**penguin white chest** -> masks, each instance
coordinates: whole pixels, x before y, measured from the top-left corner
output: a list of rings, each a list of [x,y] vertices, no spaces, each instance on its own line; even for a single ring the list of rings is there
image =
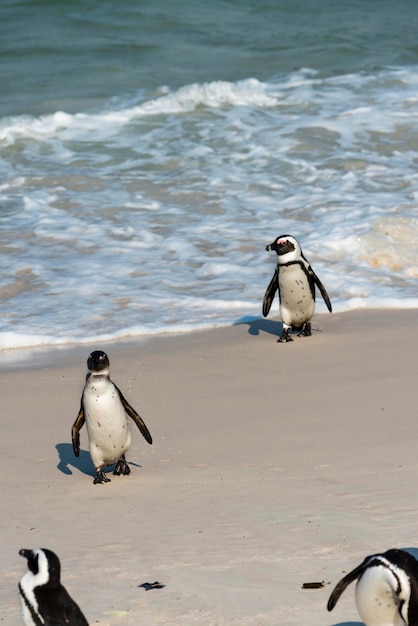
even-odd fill
[[[23,620],[26,626],[36,626],[36,623],[42,623],[39,621],[37,622],[34,621],[31,611],[27,605],[29,601],[32,611],[40,621],[42,619],[41,615],[39,614],[38,607],[35,596],[32,592],[30,595],[26,595],[26,599],[20,598],[21,602],[21,606],[23,618]]]
[[[43,619],[41,617],[36,599],[32,589],[24,589],[21,581],[22,592],[24,593],[24,596],[20,595],[21,607],[23,616],[23,620],[26,626],[35,626],[36,622],[34,620],[33,615],[34,613],[39,620]],[[41,623],[40,621],[37,623]]]
[[[28,608],[23,600],[21,600],[21,607],[22,611],[23,619],[25,626],[36,626],[36,624],[33,619],[30,612],[29,608]],[[41,618],[38,613],[36,613],[38,618],[41,619]]]
[[[358,611],[366,626],[405,626],[405,622],[401,617],[399,611],[400,599],[395,590],[400,591],[400,586],[404,590],[405,584],[409,589],[409,583],[404,575],[405,583],[403,584],[399,577],[395,577],[392,571],[385,567],[378,566],[368,568],[357,583],[355,596]],[[407,613],[408,601],[404,596],[406,606],[403,607]],[[409,597],[409,593],[405,594]]]
[[[37,576],[34,576],[32,572],[28,572],[21,578],[19,588],[21,605],[24,622],[26,626],[35,626],[36,622],[35,621],[34,616],[39,620],[43,621],[39,611],[39,607],[34,592],[35,587],[45,585],[48,581],[48,577],[47,573],[39,572]]]
[[[314,313],[315,306],[315,302],[311,292],[308,277],[299,264],[293,264],[288,266],[280,266],[279,273],[280,307],[280,313],[283,323],[289,326],[299,327],[311,319]]]
[[[87,429],[88,431],[90,452],[95,468],[114,463],[128,450],[131,442],[131,437],[127,422],[127,416],[117,390],[111,381],[92,376],[85,388],[83,395],[83,402]]]

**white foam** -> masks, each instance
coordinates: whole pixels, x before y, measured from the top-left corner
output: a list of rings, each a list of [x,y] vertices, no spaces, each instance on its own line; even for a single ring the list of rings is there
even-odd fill
[[[276,105],[278,101],[277,97],[269,95],[267,85],[253,78],[235,83],[224,81],[214,81],[210,83],[188,85],[179,89],[173,93],[168,93],[148,102],[141,106],[134,109],[137,114],[152,114],[188,112],[195,110],[200,105],[213,108],[225,106],[235,106],[271,107]]]
[[[193,111],[200,106],[215,108],[226,106],[237,107],[245,106],[254,107],[274,107],[278,101],[277,95],[268,95],[268,85],[253,78],[234,83],[223,81],[214,81],[210,83],[188,85],[173,92],[165,89],[166,93],[139,105],[124,109],[87,114],[83,113],[69,114],[62,111],[40,117],[24,116],[3,119],[0,123],[0,142],[7,146],[12,144],[20,138],[30,138],[38,140],[45,138],[57,136],[63,140],[68,139],[84,141],[92,137],[103,140],[117,133],[119,129],[139,116],[184,113]]]
[[[417,307],[418,249],[418,178],[415,160],[416,118],[412,114],[418,81],[418,67],[354,75],[323,78],[306,69],[264,83],[255,79],[187,85],[173,92],[163,87],[157,95],[138,94],[138,102],[120,97],[100,110],[73,114],[61,112],[36,118],[25,116],[0,120],[0,145],[2,149],[0,199],[4,208],[1,240],[7,259],[0,283],[5,315],[0,323],[0,346],[7,349],[23,345],[52,345],[187,330],[232,323],[244,315],[260,315],[263,293],[274,271],[275,257],[264,249],[280,233],[294,234],[325,285],[336,311],[359,307]],[[317,311],[327,310],[319,297]]]

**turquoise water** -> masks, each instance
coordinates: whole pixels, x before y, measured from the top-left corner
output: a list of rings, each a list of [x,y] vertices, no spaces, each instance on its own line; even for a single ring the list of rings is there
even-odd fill
[[[263,294],[274,268],[274,259],[265,253],[265,245],[282,232],[294,234],[326,286],[336,310],[381,306],[417,306],[418,248],[417,178],[418,52],[416,33],[418,6],[415,2],[259,2],[251,1],[178,2],[4,1],[0,4],[1,34],[0,165],[1,283],[0,347],[87,341],[96,339],[181,331],[232,323],[244,315],[259,315]]]
[[[264,82],[279,74],[307,68],[319,71],[321,76],[378,70],[388,66],[400,66],[418,63],[417,25],[418,7],[414,0],[384,1],[363,0],[340,2],[327,0],[283,1],[231,0],[158,2],[130,1],[117,3],[112,0],[94,1],[63,0],[59,2],[34,0],[28,1],[2,0],[0,18],[2,23],[0,77],[4,88],[0,104],[0,115],[52,113],[64,104],[69,112],[83,110],[94,103],[142,90],[152,90],[167,84],[172,90],[194,82],[208,82],[216,80],[237,81],[253,76]]]

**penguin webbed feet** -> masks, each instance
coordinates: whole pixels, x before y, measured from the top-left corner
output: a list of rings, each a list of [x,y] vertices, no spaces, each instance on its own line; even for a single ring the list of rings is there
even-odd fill
[[[93,484],[101,484],[112,481],[103,473],[102,468],[97,468]]]
[[[277,341],[277,342],[284,343],[293,341],[292,337],[290,336],[289,331],[290,330],[288,327],[284,327],[282,333],[282,334]]]
[[[311,323],[309,322],[305,322],[301,330],[298,334],[299,337],[302,336],[306,337],[311,336]]]
[[[117,464],[113,472],[113,475],[129,475],[131,471],[129,466],[124,456],[117,462]]]
[[[312,335],[311,328],[311,322],[306,322],[300,327],[292,327],[284,326],[283,329],[282,334],[276,342],[284,343],[293,341],[293,339],[290,335],[291,328],[293,331],[300,330],[297,335],[299,337],[308,337]]]

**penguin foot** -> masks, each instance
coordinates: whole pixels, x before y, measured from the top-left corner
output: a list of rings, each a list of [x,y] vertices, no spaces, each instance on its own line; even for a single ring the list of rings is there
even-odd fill
[[[96,474],[94,479],[93,484],[100,484],[112,481],[103,473],[103,472],[100,468],[96,470]]]
[[[278,340],[276,341],[282,343],[289,342],[293,341],[289,334],[289,330],[288,328],[284,328],[282,334]]]
[[[306,322],[303,326],[301,331],[302,332],[298,333],[298,336],[303,336],[308,337],[306,336],[311,336],[311,324],[310,322]]]
[[[118,462],[113,472],[114,475],[129,475],[131,471],[129,466],[126,461],[124,457],[118,461]]]

